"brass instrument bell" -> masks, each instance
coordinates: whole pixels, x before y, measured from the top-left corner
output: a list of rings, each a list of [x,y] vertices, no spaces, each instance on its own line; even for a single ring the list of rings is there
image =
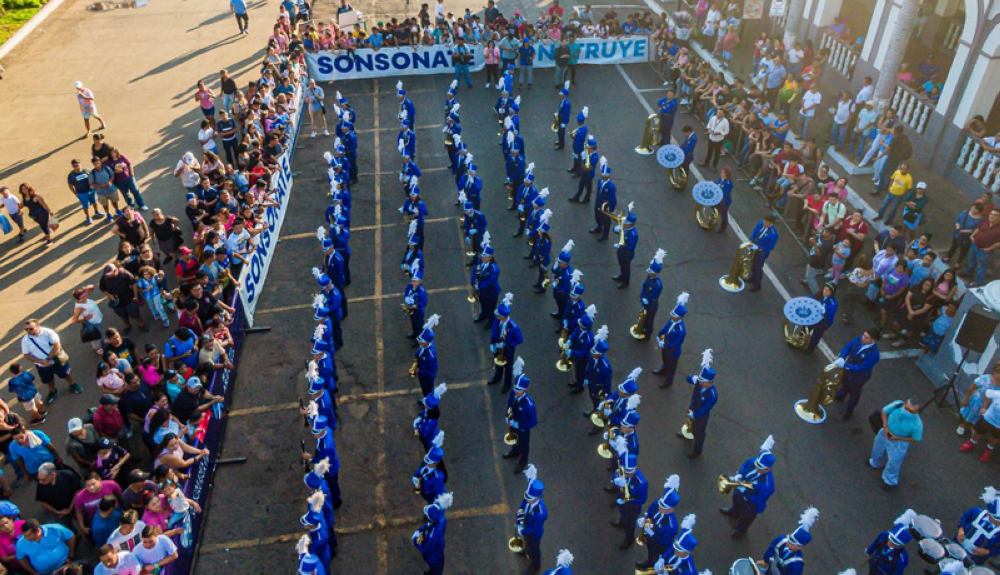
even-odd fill
[[[695,213],[697,222],[702,229],[711,230],[716,226],[719,220],[720,216],[719,210],[713,206],[699,206]]]
[[[415,358],[412,364],[408,371],[408,374],[411,379],[416,379],[417,375],[418,367],[418,360]]]
[[[517,434],[511,429],[509,427],[507,433],[504,435],[503,440],[504,444],[508,446],[513,446],[517,445]]]
[[[605,459],[612,459],[615,454],[610,443],[614,439],[619,435],[620,431],[619,427],[613,426],[607,430],[608,439],[597,447],[597,451],[600,456]]]
[[[804,349],[811,338],[813,331],[811,327],[805,326],[793,325],[786,318],[784,321],[784,338],[787,344],[796,349]]]
[[[746,242],[740,245],[737,252],[730,270],[729,274],[720,278],[719,283],[722,288],[731,293],[737,293],[743,290],[745,286],[744,280],[749,278],[751,274],[756,251],[752,242]]]
[[[638,533],[635,540],[636,544],[640,546],[645,546],[647,536],[645,530],[647,528],[651,528],[653,524],[650,518],[646,517],[643,522],[642,526],[638,528]]]
[[[826,411],[823,406],[832,403],[840,387],[844,373],[843,369],[831,363],[819,376],[808,398],[796,402],[794,409],[796,414],[806,422],[815,424],[822,423],[827,417]]]
[[[523,553],[525,546],[523,538],[516,536],[509,539],[508,544],[508,549],[514,553],[519,554]]]
[[[691,417],[686,417],[681,429],[680,430],[680,434],[686,439],[690,440],[694,439],[692,428],[693,423]]]
[[[654,113],[647,117],[640,146],[635,148],[636,153],[643,155],[652,155],[655,151],[655,147],[659,140],[660,119],[658,115]]]
[[[752,482],[740,481],[732,481],[724,475],[719,475],[717,482],[717,486],[720,493],[724,495],[728,495],[735,489],[743,487],[750,490],[754,490],[754,485]]]
[[[558,112],[554,112],[556,113],[553,113],[553,123],[551,127],[551,131],[554,132],[558,132],[559,126],[559,121]]]
[[[674,188],[679,190],[687,188],[688,174],[684,167],[680,165],[680,167],[668,169],[668,179]]]
[[[569,360],[569,350],[568,346],[563,348],[559,359],[556,364],[556,368],[561,372],[568,372],[574,368],[574,364],[570,358]]]
[[[639,313],[636,324],[630,327],[629,332],[632,337],[637,340],[644,340],[649,336],[645,332],[645,323],[648,313],[644,307]]]
[[[507,364],[507,359],[504,355],[504,349],[498,349],[494,354],[493,362],[495,366],[500,367],[505,367]]]

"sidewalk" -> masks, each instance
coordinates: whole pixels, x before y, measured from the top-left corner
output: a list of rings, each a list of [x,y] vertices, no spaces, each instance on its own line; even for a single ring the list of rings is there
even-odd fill
[[[79,79],[96,94],[100,113],[108,123],[107,142],[132,160],[147,204],[183,219],[184,193],[170,172],[185,150],[198,152],[197,129],[202,117],[192,97],[197,79],[208,78],[210,87],[219,93],[218,71],[225,67],[243,87],[263,53],[276,7],[259,0],[250,4],[251,35],[241,38],[225,3],[202,4],[172,0],[157,0],[142,8],[97,12],[86,12],[87,0],[68,0],[4,59],[5,79],[0,85],[0,159],[0,182],[16,190],[20,183],[29,182],[46,200],[61,222],[52,246],[44,249],[38,227],[26,217],[27,240],[18,246],[16,233],[0,236],[0,281],[4,287],[0,307],[0,388],[6,387],[6,367],[20,356],[21,323],[32,316],[59,332],[71,357],[74,375],[85,390],[82,397],[69,396],[64,383],[59,383],[60,397],[51,407],[48,422],[41,427],[61,450],[66,436],[66,420],[97,404],[99,394],[93,379],[96,359],[88,344],[80,344],[78,328],[69,324],[72,308],[69,292],[82,283],[97,283],[97,271],[116,255],[117,241],[106,224],[85,225],[77,201],[67,189],[66,178],[73,157],[89,166],[90,152],[72,84]],[[130,336],[140,349],[148,342],[161,346],[170,332],[155,325],[147,335],[135,330]],[[37,515],[33,486],[27,485],[16,492],[14,499],[28,518]],[[120,321],[103,305],[106,327],[120,327]]]

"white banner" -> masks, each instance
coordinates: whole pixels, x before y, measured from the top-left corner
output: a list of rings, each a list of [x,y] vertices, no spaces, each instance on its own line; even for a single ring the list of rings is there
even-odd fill
[[[454,73],[451,57],[452,47],[441,45],[427,47],[421,46],[415,51],[411,48],[386,48],[376,51],[369,49],[356,50],[352,54],[323,52],[307,54],[310,77],[320,82],[366,78]],[[631,36],[611,39],[579,39],[576,44],[581,45],[579,64],[615,64],[648,62],[652,59],[651,46],[648,36]],[[555,66],[554,55],[557,43],[535,44],[534,68],[551,68]],[[484,69],[483,46],[471,46],[470,72],[476,72]]]
[[[255,250],[247,258],[247,263],[243,266],[240,277],[241,287],[238,294],[242,301],[248,327],[254,326],[254,312],[262,293],[268,270],[280,233],[287,210],[293,184],[292,163],[302,116],[303,97],[301,86],[295,93],[293,106],[296,111],[290,119],[290,130],[285,152],[278,161],[278,170],[271,176],[270,187],[272,196],[279,205],[266,208],[264,219],[269,226],[267,230],[255,237]]]

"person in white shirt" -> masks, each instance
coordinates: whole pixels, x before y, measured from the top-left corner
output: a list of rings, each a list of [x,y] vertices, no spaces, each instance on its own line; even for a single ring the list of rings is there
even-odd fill
[[[713,5],[712,7],[706,15],[705,26],[702,32],[706,36],[710,37],[715,35],[718,24],[722,17],[722,15],[718,8]]]
[[[796,42],[793,48],[786,52],[788,69],[797,79],[800,75],[802,70],[801,62],[804,57],[804,52],[801,43]]]
[[[153,566],[158,570],[178,559],[178,551],[176,546],[170,538],[158,533],[158,528],[151,526],[146,526],[142,533],[142,544],[136,547],[132,552],[143,566]]]
[[[864,103],[863,108],[858,112],[857,121],[855,125],[855,129],[848,147],[849,152],[853,151],[854,145],[857,144],[858,148],[856,158],[856,164],[860,161],[865,152],[878,135],[878,131],[875,124],[879,114],[875,108],[875,100],[869,100]]]
[[[717,109],[715,115],[710,119],[706,128],[708,136],[708,149],[705,161],[699,165],[706,167],[711,160],[713,169],[717,167],[721,154],[722,145],[729,132],[730,127],[729,122],[722,109]]]
[[[435,7],[435,11],[436,23],[439,25],[445,23],[445,10],[443,4],[443,0],[438,0]]]
[[[190,192],[195,193],[201,178],[200,174],[201,166],[192,152],[186,152],[176,166],[174,172],[174,176],[181,179],[182,185]]]
[[[141,534],[146,527],[145,523],[138,519],[138,514],[134,509],[130,509],[123,514],[120,526],[110,536],[107,543],[120,551],[131,551],[141,545]]]
[[[212,127],[210,122],[206,119],[201,122],[201,127],[198,133],[198,139],[204,151],[209,151],[217,154],[217,146],[214,139],[215,137],[215,131]]]
[[[110,545],[103,545],[99,550],[100,564],[95,568],[94,575],[142,575],[142,566],[139,560],[134,554],[126,552],[120,552]]]
[[[75,383],[71,370],[69,359],[61,344],[60,339],[54,330],[41,327],[39,319],[27,319],[23,325],[25,333],[21,341],[21,351],[24,358],[35,364],[42,382],[48,386],[49,392],[45,402],[51,404],[58,395],[54,381],[55,375],[65,380],[70,386],[71,391],[76,394],[82,393],[82,387]]]
[[[10,218],[19,228],[19,234],[18,243],[23,243],[26,231],[23,224],[23,216],[21,213],[21,201],[17,195],[11,193],[9,187],[5,186],[0,186],[0,202],[5,207]]]
[[[802,95],[802,106],[799,112],[799,135],[802,140],[807,140],[809,124],[815,116],[816,110],[819,105],[822,101],[822,96],[815,83]]]
[[[838,150],[842,149],[845,143],[847,137],[848,125],[853,109],[853,100],[848,92],[842,92],[840,98],[836,104],[836,109],[833,121],[831,139],[831,144]]]

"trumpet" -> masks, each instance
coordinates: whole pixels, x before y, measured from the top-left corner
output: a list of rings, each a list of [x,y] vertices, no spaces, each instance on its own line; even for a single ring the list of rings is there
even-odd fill
[[[515,183],[511,182],[506,183],[507,189],[507,193],[508,201],[513,201],[515,194]]]
[[[636,324],[629,328],[630,335],[637,340],[644,340],[649,336],[645,332],[645,323],[648,313],[648,312],[644,307],[639,313]]]
[[[420,494],[422,489],[422,482],[423,478],[422,475],[417,477],[417,481],[414,485],[414,493],[416,494]],[[421,535],[422,537],[422,532]]]
[[[600,444],[597,449],[599,455],[605,459],[612,459],[614,456],[614,452],[611,447],[610,442],[620,434],[620,430],[618,426],[613,426],[607,429],[607,440]]]
[[[734,489],[741,488],[745,488],[750,490],[754,490],[754,485],[752,482],[731,480],[724,475],[719,475],[717,482],[717,486],[720,493],[724,495],[729,495]]]
[[[551,131],[554,132],[558,132],[559,126],[559,121],[558,112],[554,112],[553,115],[553,123],[551,127]]]
[[[520,222],[526,222],[527,216],[526,212],[522,210],[518,210],[518,218]]]
[[[516,535],[508,540],[508,547],[510,551],[519,554],[524,552],[525,545],[524,540],[520,535]],[[519,509],[516,516],[516,526],[519,527],[523,526],[525,513],[523,509]]]
[[[613,212],[608,210],[607,208],[609,204],[606,201],[600,208],[601,212],[615,223],[619,227],[618,235],[619,233],[618,244],[622,246],[625,242],[625,231],[624,224],[626,217],[626,213],[619,208],[616,208]]]
[[[742,291],[744,287],[744,280],[748,279],[751,273],[756,255],[756,251],[752,242],[745,242],[739,246],[738,250],[728,275],[723,277],[719,281],[722,288],[732,293],[736,293]]]
[[[450,132],[446,132],[444,144],[448,147],[450,147],[454,146],[454,142],[452,138],[452,134]]]
[[[542,278],[541,285],[542,289],[547,289],[551,284],[551,280],[548,274],[548,270],[542,269]],[[543,268],[544,266],[539,265]]]
[[[408,374],[411,379],[416,379],[417,375],[418,367],[418,360],[415,358],[412,364],[408,371]]]
[[[784,321],[784,337],[787,344],[796,349],[801,349],[805,348],[813,333],[813,328],[806,326],[792,325],[786,318]]]
[[[585,148],[583,152],[584,160],[583,164],[583,168],[588,171],[592,169],[591,155]]]
[[[684,423],[681,428],[680,433],[684,438],[689,440],[694,439],[692,428],[693,422],[690,416],[686,416]]]
[[[647,535],[645,531],[648,528],[652,528],[653,524],[650,518],[646,517],[641,526],[635,540],[637,545],[642,546],[646,544]]]
[[[470,303],[475,303],[477,302],[479,298],[478,289],[474,289],[472,293],[468,296],[467,297],[467,302]]]
[[[504,348],[499,348],[494,353],[493,362],[495,366],[499,367],[503,367],[507,365],[507,359],[504,355]]]
[[[402,303],[401,306],[402,310],[406,316],[412,316],[416,309],[416,305],[412,304]]]
[[[609,417],[604,414],[604,410],[610,406],[611,399],[607,399],[600,402],[597,408],[591,413],[590,418],[591,421],[596,427],[603,428],[607,427]]]
[[[559,360],[555,363],[557,369],[562,372],[568,372],[573,369],[574,365],[570,358],[569,351],[570,353],[569,345],[569,341],[564,347],[563,345]]]
[[[424,532],[421,530],[418,534],[416,538],[416,544],[418,545],[422,545],[424,541]]]
[[[685,189],[688,181],[688,174],[684,167],[680,165],[680,167],[668,169],[668,179],[673,187],[678,190]]]
[[[643,136],[640,146],[635,148],[636,153],[643,155],[652,155],[659,138],[658,134],[660,127],[660,117],[656,114],[650,114],[646,120]]]
[[[622,486],[623,496],[622,498],[625,503],[630,503],[633,499],[631,495],[628,478],[626,477],[625,472],[623,466],[619,465],[618,471],[620,476],[625,480],[625,484]]]

